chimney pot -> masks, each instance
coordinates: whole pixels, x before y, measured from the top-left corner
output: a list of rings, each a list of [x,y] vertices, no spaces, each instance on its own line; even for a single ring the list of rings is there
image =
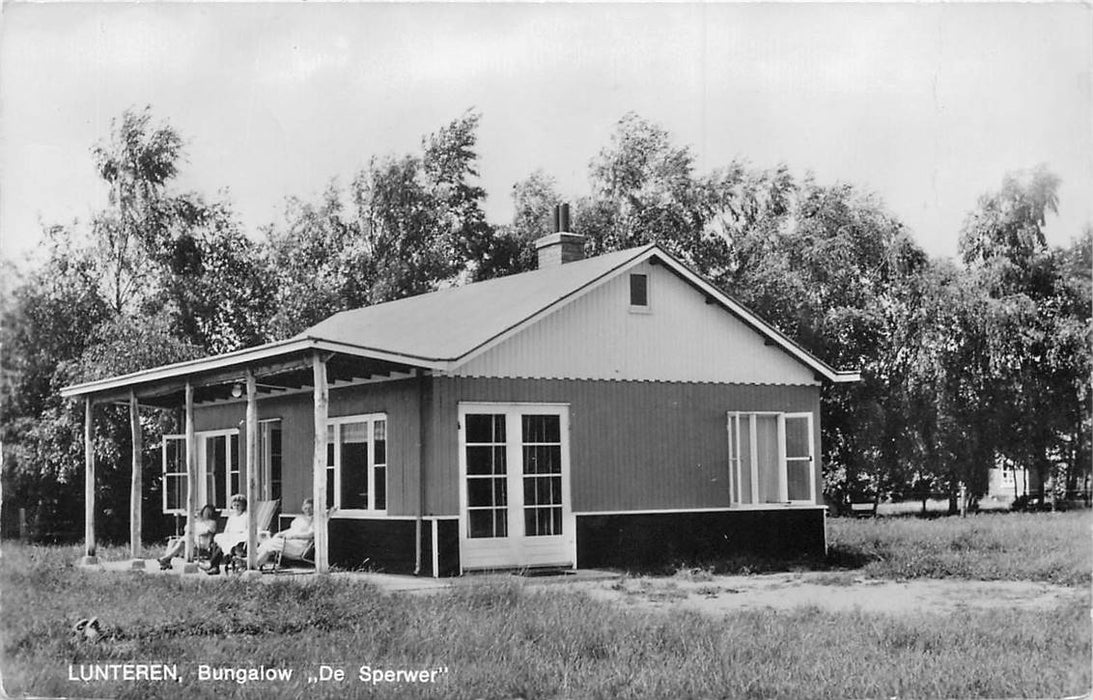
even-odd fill
[[[553,215],[553,226],[554,232],[535,241],[538,257],[538,268],[543,269],[583,259],[585,236],[569,232],[570,222],[570,212],[568,203],[554,206]]]

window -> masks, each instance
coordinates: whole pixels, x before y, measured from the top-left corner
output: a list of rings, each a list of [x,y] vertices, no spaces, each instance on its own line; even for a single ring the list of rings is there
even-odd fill
[[[815,503],[815,480],[813,470],[813,438],[811,413],[783,413],[765,412],[743,413],[728,413],[728,447],[731,502],[735,505],[754,505],[768,503]]]
[[[186,491],[187,471],[185,455],[185,437],[181,435],[164,435],[162,447],[162,490],[163,512],[167,513],[186,514]]]
[[[632,274],[629,276],[630,284],[630,305],[633,310],[637,310],[648,309],[649,305],[648,292],[648,276],[645,274]]]
[[[199,494],[200,505],[210,504],[219,509],[227,508],[231,496],[240,492],[240,476],[238,455],[239,447],[238,431],[233,430],[198,436],[203,443],[203,458],[198,462],[203,466],[205,487],[204,492]]]
[[[233,429],[198,433],[195,440],[196,454],[196,483],[195,502],[197,509],[208,504],[220,509],[226,508],[231,495],[240,492],[241,480],[239,457],[239,432]],[[162,448],[163,470],[163,509],[165,513],[186,514],[187,483],[186,444],[184,435],[165,435]]]
[[[336,507],[343,511],[382,512],[386,510],[387,442],[387,425],[386,416],[382,414],[344,417],[331,420],[328,426],[327,441],[327,493],[328,505]]]
[[[259,493],[262,500],[273,500],[281,498],[282,490],[282,434],[281,423],[279,419],[260,421],[259,426]]]

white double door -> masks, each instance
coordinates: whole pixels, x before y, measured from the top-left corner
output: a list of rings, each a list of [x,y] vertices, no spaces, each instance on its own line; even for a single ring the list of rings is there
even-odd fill
[[[460,555],[462,569],[537,566],[576,566],[575,519],[572,512],[570,490],[568,406],[561,405],[485,403],[461,403],[459,410],[460,524]]]

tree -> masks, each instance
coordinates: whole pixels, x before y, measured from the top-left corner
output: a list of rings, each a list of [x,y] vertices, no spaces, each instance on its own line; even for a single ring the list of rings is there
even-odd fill
[[[701,192],[693,176],[694,156],[689,148],[675,146],[666,130],[631,112],[621,118],[608,146],[589,164],[593,195],[579,207],[577,220],[582,232],[589,237],[588,245],[591,255],[622,249],[656,241],[687,259],[701,233],[705,218],[700,197]]]
[[[493,229],[486,223],[482,205],[486,193],[474,182],[478,175],[476,147],[479,114],[470,111],[423,139],[421,154],[374,157],[355,176],[348,190],[348,207],[337,184],[332,182],[317,205],[292,198],[286,210],[286,226],[269,228],[269,265],[278,285],[272,328],[272,337],[284,337],[300,331],[335,312],[427,292],[466,276],[474,276],[479,267],[486,265],[495,246]]]
[[[183,146],[181,137],[167,125],[153,127],[150,107],[142,111],[126,110],[119,119],[111,119],[111,138],[91,149],[97,171],[109,188],[109,208],[95,217],[93,227],[103,269],[103,283],[107,286],[106,295],[116,313],[123,313],[134,296],[139,294],[149,271],[149,252],[157,249],[166,233],[167,219],[163,198],[164,189],[177,174]]]
[[[140,112],[129,110],[111,123],[110,137],[91,150],[96,169],[109,189],[108,207],[92,216],[90,228],[54,226],[48,230],[45,263],[20,283],[4,313],[3,343],[4,389],[3,421],[5,500],[14,497],[31,508],[32,519],[60,527],[80,511],[83,407],[59,399],[62,386],[253,344],[267,314],[268,292],[254,247],[241,232],[227,201],[208,203],[197,193],[176,194],[169,190],[182,158],[182,138],[168,124],[153,125],[149,108]],[[129,437],[128,419],[114,408],[104,408],[96,425],[97,478],[104,509],[126,514],[128,456],[116,448]],[[160,421],[144,418],[149,431],[145,453],[156,449]],[[155,489],[158,472],[146,479]],[[124,516],[115,524],[122,532]]]
[[[1064,255],[1047,247],[1043,231],[1047,215],[1056,211],[1058,179],[1041,166],[1033,171],[1007,174],[999,191],[981,196],[976,209],[969,214],[959,238],[960,253],[971,279],[979,286],[984,300],[980,314],[986,325],[978,329],[983,335],[981,366],[984,397],[992,399],[976,415],[985,422],[985,437],[975,466],[977,480],[1002,457],[1033,469],[1039,476],[1041,495],[1055,464],[1060,464],[1075,423],[1072,409],[1080,403],[1088,373],[1082,342],[1077,339],[1088,334],[1089,320],[1088,301],[1069,300],[1081,272],[1063,264]]]
[[[541,170],[537,170],[524,180],[515,184],[512,189],[514,212],[511,224],[499,227],[494,232],[488,249],[481,251],[475,270],[475,279],[478,280],[533,270],[537,267],[537,252],[534,245],[536,240],[552,233],[553,208],[563,200],[558,193],[556,180]]]

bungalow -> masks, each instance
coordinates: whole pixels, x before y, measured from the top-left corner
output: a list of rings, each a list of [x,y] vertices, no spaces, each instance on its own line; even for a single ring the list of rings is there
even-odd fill
[[[583,260],[583,237],[561,230],[538,241],[539,270],[335,314],[292,339],[65,388],[62,394],[85,402],[87,435],[91,435],[94,405],[123,402],[131,406],[135,463],[140,464],[139,405],[184,410],[184,433],[163,440],[163,513],[191,516],[204,502],[223,507],[235,491],[256,499],[280,499],[287,519],[306,496],[316,503],[316,567],[360,567],[438,577],[491,568],[628,566],[758,551],[779,555],[823,552],[826,544],[820,453],[820,383],[857,381],[857,373],[836,371],[774,329],[654,243]],[[94,461],[89,439],[86,450],[86,558],[95,558]],[[131,534],[136,559],[141,536],[140,507],[133,507]],[[133,503],[140,506],[141,473],[133,475]]]

